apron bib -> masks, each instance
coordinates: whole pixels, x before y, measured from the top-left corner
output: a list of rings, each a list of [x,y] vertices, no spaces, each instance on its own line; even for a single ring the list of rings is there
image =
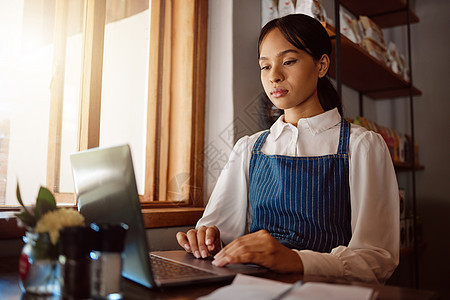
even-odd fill
[[[264,229],[285,246],[295,249],[307,249],[322,252],[329,252],[338,245],[347,245],[351,237],[351,215],[349,181],[349,163],[348,150],[350,131],[350,124],[342,118],[338,150],[336,154],[314,157],[297,157],[278,155],[266,155],[260,150],[270,131],[264,132],[258,139],[253,147],[249,169],[249,196],[253,217],[250,233]]]

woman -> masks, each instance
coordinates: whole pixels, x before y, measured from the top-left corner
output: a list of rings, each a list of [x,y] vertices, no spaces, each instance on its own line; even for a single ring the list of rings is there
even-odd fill
[[[236,263],[255,263],[279,272],[295,272],[373,282],[386,282],[398,264],[399,238],[398,186],[389,152],[381,136],[356,125],[350,124],[341,117],[341,104],[336,92],[326,76],[330,65],[331,44],[327,32],[318,21],[305,15],[296,14],[271,21],[261,30],[258,45],[258,55],[263,87],[271,102],[285,112],[269,130],[241,138],[236,144],[211,196],[202,218],[198,222],[195,230],[177,234],[178,244],[198,258],[214,255],[213,265],[220,266]]]

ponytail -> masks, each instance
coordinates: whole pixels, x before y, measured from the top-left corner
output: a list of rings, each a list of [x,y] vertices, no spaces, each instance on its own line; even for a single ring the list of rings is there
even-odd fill
[[[317,88],[317,92],[320,103],[323,109],[326,111],[337,108],[340,114],[343,115],[342,107],[342,103],[340,98],[336,90],[332,84],[327,76],[318,79]]]

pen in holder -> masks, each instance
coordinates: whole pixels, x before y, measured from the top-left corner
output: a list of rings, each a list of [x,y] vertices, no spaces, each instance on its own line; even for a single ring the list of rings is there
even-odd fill
[[[90,227],[93,233],[93,241],[90,254],[91,260],[91,297],[98,299],[122,299],[122,282],[121,278],[122,268],[122,254],[124,247],[126,233],[128,229],[127,225],[122,223],[117,225],[103,224],[98,224],[92,223]]]

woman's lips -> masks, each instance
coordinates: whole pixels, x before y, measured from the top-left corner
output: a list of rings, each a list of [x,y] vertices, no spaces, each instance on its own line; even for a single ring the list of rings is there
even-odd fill
[[[276,98],[282,97],[286,95],[288,92],[288,90],[280,88],[276,88],[271,91],[271,95]]]

